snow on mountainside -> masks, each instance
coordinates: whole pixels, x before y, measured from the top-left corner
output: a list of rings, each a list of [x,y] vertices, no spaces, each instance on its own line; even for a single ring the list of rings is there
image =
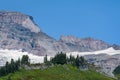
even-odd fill
[[[57,40],[51,37],[42,31],[35,23],[32,17],[32,16],[27,15],[19,12],[3,11],[0,11],[0,66],[2,66],[7,62],[5,61],[10,61],[12,57],[15,60],[22,57],[22,55],[28,55],[30,58],[31,63],[42,63],[46,54],[50,56],[54,56],[57,53],[63,51],[61,52],[67,53],[67,57],[68,56],[71,54],[74,56],[80,55],[81,56],[85,56],[86,59],[90,62],[94,63],[94,64],[102,67],[103,69],[104,67],[103,71],[108,71],[108,68],[110,72],[104,72],[106,73],[110,73],[110,75],[112,71],[116,66],[120,65],[120,46],[115,44],[110,44],[101,40],[92,38],[91,37],[85,38],[79,38],[72,36],[61,36],[60,40]],[[23,51],[25,52],[22,52]]]
[[[43,63],[44,59],[44,56],[38,56],[31,54],[27,52],[23,52],[20,50],[12,50],[4,49],[6,50],[1,49],[0,52],[0,66],[6,65],[4,64],[8,61],[9,62],[12,60],[10,59],[18,60],[20,58],[21,59],[23,55],[28,55],[30,59],[30,63],[34,64],[35,63]],[[50,59],[49,55],[48,57],[48,61]]]
[[[114,77],[113,73],[112,73],[115,68],[119,65],[120,65],[120,50],[116,50],[111,47],[112,48],[110,48],[103,50],[96,51],[90,52],[73,52],[67,53],[67,56],[73,55],[71,56],[77,57],[77,55],[81,56],[85,56],[84,57],[88,62],[97,66],[97,67],[101,67],[102,68],[98,71],[101,72],[110,76]]]
[[[12,59],[17,60],[23,56],[24,55],[28,55],[30,59],[30,62],[33,63],[43,63],[44,61],[44,56],[38,56],[31,53],[20,51],[22,50],[15,50],[1,49],[0,52],[0,66],[4,65],[6,62],[7,61],[11,62],[9,61]],[[98,51],[90,52],[74,52],[66,53],[68,57],[71,55],[75,56],[76,58],[77,55],[82,56],[88,55],[92,55],[97,54],[95,55],[102,54],[106,54],[111,55],[120,54],[120,50],[114,50],[113,48],[109,48],[107,49]],[[51,59],[49,58],[54,56],[49,56],[48,56],[49,61]]]
[[[67,53],[68,57],[70,54],[74,56],[81,55],[79,56],[92,55],[96,54],[94,55],[101,54],[106,54],[111,55],[120,54],[120,50],[116,50],[111,47],[112,48],[110,48],[103,50],[96,51],[90,52],[71,52]]]
[[[22,51],[26,51],[26,52],[41,56],[48,55],[53,55],[57,53],[58,52],[72,52],[76,51],[81,52],[89,52],[101,50],[106,49],[112,47],[117,50],[120,50],[120,46],[118,45],[112,45],[101,40],[96,39],[88,37],[89,38],[77,38],[73,36],[61,36],[60,40],[57,40],[51,37],[42,31],[36,24],[31,16],[18,12],[4,11],[0,11],[0,49],[18,50],[21,49]]]
[[[120,50],[116,50],[111,47],[112,48],[110,48],[103,50],[96,51],[92,52],[70,52],[65,54],[69,57],[71,55],[73,55],[75,58],[78,54],[80,56],[84,56],[86,60],[90,63],[94,63],[96,66],[101,67],[100,73],[101,72],[111,76],[114,76],[112,73],[115,68],[119,65],[120,65]],[[15,50],[1,49],[0,52],[0,66],[4,66],[7,61],[10,62],[11,60],[12,59],[17,60],[23,56],[24,55],[28,55],[30,59],[30,62],[34,64],[35,63],[43,63],[44,61],[44,56],[39,56],[26,52],[24,52],[20,50]],[[50,57],[54,57],[52,56],[48,56],[48,60],[50,60]]]

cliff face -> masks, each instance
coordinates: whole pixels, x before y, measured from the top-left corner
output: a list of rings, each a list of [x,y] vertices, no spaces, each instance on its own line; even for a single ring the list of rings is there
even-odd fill
[[[38,46],[40,47],[35,51],[34,48],[37,45],[33,42],[35,42],[35,40],[37,37],[38,36],[43,34],[40,30],[34,23],[32,19],[33,18],[29,16],[18,12],[11,12],[4,11],[0,12],[0,48],[7,49],[22,49],[24,51],[32,52],[36,54],[41,54],[40,52],[45,52],[43,47],[43,50],[42,47]],[[35,52],[33,52],[34,50]],[[38,52],[39,50],[39,53]]]
[[[32,19],[32,17],[18,12],[13,12],[3,11],[1,12],[0,13],[0,26],[3,26],[3,24],[7,23],[8,25],[15,24],[15,23],[20,25],[31,30],[31,32],[40,32],[40,29],[36,26],[38,25],[35,25]]]
[[[107,43],[101,40],[94,39],[89,37],[87,38],[82,38],[82,39],[74,37],[75,36],[62,36],[60,39],[61,42],[67,45],[70,49],[70,50],[74,51],[78,51],[82,52],[87,51],[93,51],[106,49],[110,47],[110,44]]]
[[[0,48],[3,49],[23,49],[21,50],[26,51],[37,55],[54,54],[58,52],[59,51],[69,51],[66,46],[67,45],[62,44],[62,43],[57,41],[51,37],[50,37],[40,30],[39,28],[34,22],[32,17],[18,12],[11,12],[3,11],[1,12],[0,13]]]
[[[21,50],[25,51],[38,55],[47,55],[45,54],[51,55],[56,54],[56,53],[61,51],[65,52],[82,51],[92,51],[105,49],[110,47],[113,45],[110,45],[100,40],[96,40],[91,38],[79,39],[81,38],[76,38],[72,36],[64,36],[58,41],[57,41],[53,38],[49,36],[43,32],[39,28],[34,22],[32,17],[18,12],[14,12],[2,11],[0,13],[0,48],[3,49],[23,49]],[[120,49],[120,47],[116,45],[113,46],[117,49]]]

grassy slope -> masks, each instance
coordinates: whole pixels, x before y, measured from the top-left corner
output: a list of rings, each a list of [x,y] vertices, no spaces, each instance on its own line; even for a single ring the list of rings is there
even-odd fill
[[[0,78],[0,80],[115,80],[110,78],[109,78],[102,75],[94,71],[81,71],[77,69],[76,68],[69,65],[70,66],[66,65],[68,66],[57,66],[49,68],[45,70],[21,70],[13,74],[10,74],[4,77]],[[11,79],[9,79],[7,78],[11,77]]]

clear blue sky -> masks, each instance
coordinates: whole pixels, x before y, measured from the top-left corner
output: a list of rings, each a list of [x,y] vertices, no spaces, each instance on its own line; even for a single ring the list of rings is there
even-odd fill
[[[42,30],[43,31],[49,35],[57,39],[59,39],[60,35],[73,35],[77,37],[92,37],[106,41],[106,42],[118,44],[120,45],[120,0],[0,0],[0,10],[18,11],[23,13],[28,14],[34,17],[35,22],[39,25]]]

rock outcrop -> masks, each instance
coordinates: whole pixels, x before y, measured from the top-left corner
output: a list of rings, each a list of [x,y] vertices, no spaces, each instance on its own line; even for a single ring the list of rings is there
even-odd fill
[[[59,41],[58,41],[44,33],[34,22],[32,17],[28,15],[22,14],[24,13],[14,12],[4,11],[0,11],[0,48],[3,49],[13,49],[17,50],[21,49],[22,51],[26,51],[30,53],[32,53],[38,55],[44,55],[48,54],[49,55],[53,55],[57,53],[58,52],[65,52],[82,51],[92,51],[105,49],[111,47],[109,44],[100,40],[98,40],[91,38],[86,38],[82,39],[70,36],[65,36],[61,37]],[[117,49],[120,49],[119,46],[115,45],[113,46]]]
[[[37,32],[35,33],[40,32],[39,26],[38,28],[37,26],[34,22],[32,17],[18,12],[13,12],[5,11],[1,11],[0,14],[0,26],[5,26],[2,24],[9,23],[11,26],[11,24],[15,24],[15,23],[20,25],[31,30],[31,32]]]
[[[72,36],[61,36],[60,41],[61,42],[67,45],[70,49],[70,50],[75,51],[82,52],[89,51],[93,51],[106,49],[110,47],[110,46],[113,47],[111,45],[101,40],[90,38],[92,37],[84,38],[80,38],[82,39]]]

